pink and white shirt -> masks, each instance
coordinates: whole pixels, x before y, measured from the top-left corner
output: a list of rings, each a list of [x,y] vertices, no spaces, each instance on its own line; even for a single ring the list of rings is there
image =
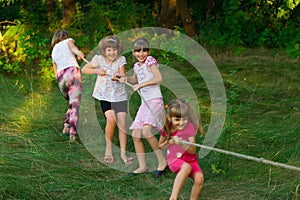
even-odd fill
[[[137,77],[138,83],[142,83],[148,81],[153,78],[153,74],[151,71],[150,66],[155,64],[159,67],[158,63],[157,63],[156,59],[151,56],[148,56],[146,59],[145,63],[141,65],[139,62],[135,62],[133,70]],[[160,84],[154,84],[156,85],[152,85],[141,88],[140,90],[143,97],[146,101],[149,100],[157,98],[162,98],[162,92],[161,94]]]

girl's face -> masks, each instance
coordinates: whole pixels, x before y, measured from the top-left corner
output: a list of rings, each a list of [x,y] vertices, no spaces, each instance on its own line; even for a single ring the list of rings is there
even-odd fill
[[[181,118],[177,117],[172,117],[168,119],[170,120],[172,124],[172,129],[173,127],[174,131],[176,130],[180,130],[184,129],[188,122],[188,117]]]
[[[114,62],[116,59],[118,55],[118,49],[113,47],[107,47],[105,50],[105,56],[108,60],[109,61]]]
[[[137,49],[133,50],[133,54],[140,63],[144,63],[146,59],[150,52],[149,53],[149,48],[146,48],[142,49]]]

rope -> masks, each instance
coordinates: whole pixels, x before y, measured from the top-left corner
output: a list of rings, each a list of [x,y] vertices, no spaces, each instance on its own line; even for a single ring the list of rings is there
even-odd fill
[[[217,148],[212,147],[198,144],[186,141],[178,138],[179,139],[181,143],[191,145],[196,146],[201,148],[210,150],[225,154],[233,156],[240,158],[249,160],[253,161],[270,165],[283,168],[300,172],[300,168],[298,167],[293,166],[280,163],[264,159],[265,158],[259,158],[251,156],[248,156],[243,154],[237,153],[230,151],[224,150]]]
[[[300,172],[300,168],[298,167],[280,163],[269,160],[263,158],[259,158],[238,153],[221,149],[203,145],[198,144],[190,142],[177,138],[180,142],[184,144],[196,146],[201,148],[209,150],[214,151],[228,155],[234,156],[239,158],[253,161],[265,164],[271,165],[276,167],[280,167],[285,169],[292,170]],[[137,90],[138,93],[145,104],[150,111],[153,117],[157,120],[154,113],[143,97],[140,91],[141,90]],[[124,83],[132,88],[133,86],[133,85],[127,82]],[[88,63],[90,62],[84,58],[83,59],[84,61]],[[111,77],[113,76],[109,75],[107,76],[111,76]],[[161,123],[157,121],[159,124]],[[116,79],[119,80],[119,78]],[[176,135],[174,138],[175,139]]]

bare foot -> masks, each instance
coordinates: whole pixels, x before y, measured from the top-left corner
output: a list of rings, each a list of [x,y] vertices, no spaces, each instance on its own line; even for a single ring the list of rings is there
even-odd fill
[[[76,136],[74,135],[70,135],[70,143],[76,143]]]
[[[167,161],[165,161],[161,163],[160,162],[157,168],[157,170],[161,171],[165,169],[168,165]]]

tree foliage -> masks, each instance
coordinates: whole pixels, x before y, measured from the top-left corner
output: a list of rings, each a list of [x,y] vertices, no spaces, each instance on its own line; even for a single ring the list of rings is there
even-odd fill
[[[21,72],[25,69],[31,69],[37,72],[49,71],[44,68],[51,68],[50,51],[50,41],[55,30],[62,28],[66,28],[76,40],[78,46],[89,51],[94,48],[101,38],[109,34],[116,34],[134,28],[162,25],[160,16],[164,16],[165,9],[161,9],[168,0],[154,0],[146,2],[139,0],[126,0],[122,1],[112,0],[96,0],[92,1],[84,0],[75,1],[69,0],[45,0],[41,1],[31,0],[0,0],[0,47],[0,70],[13,73]],[[187,0],[178,2],[188,6],[188,14],[195,23],[196,37],[200,43],[207,46],[226,47],[230,49],[249,47],[283,48],[293,58],[300,56],[300,8],[300,0],[201,0],[195,1]],[[176,19],[172,21],[172,27],[185,33],[185,18],[178,16],[179,11],[177,2],[177,11],[168,14],[169,20]],[[70,2],[69,8],[72,12],[67,20],[63,18],[65,9],[63,2]]]

